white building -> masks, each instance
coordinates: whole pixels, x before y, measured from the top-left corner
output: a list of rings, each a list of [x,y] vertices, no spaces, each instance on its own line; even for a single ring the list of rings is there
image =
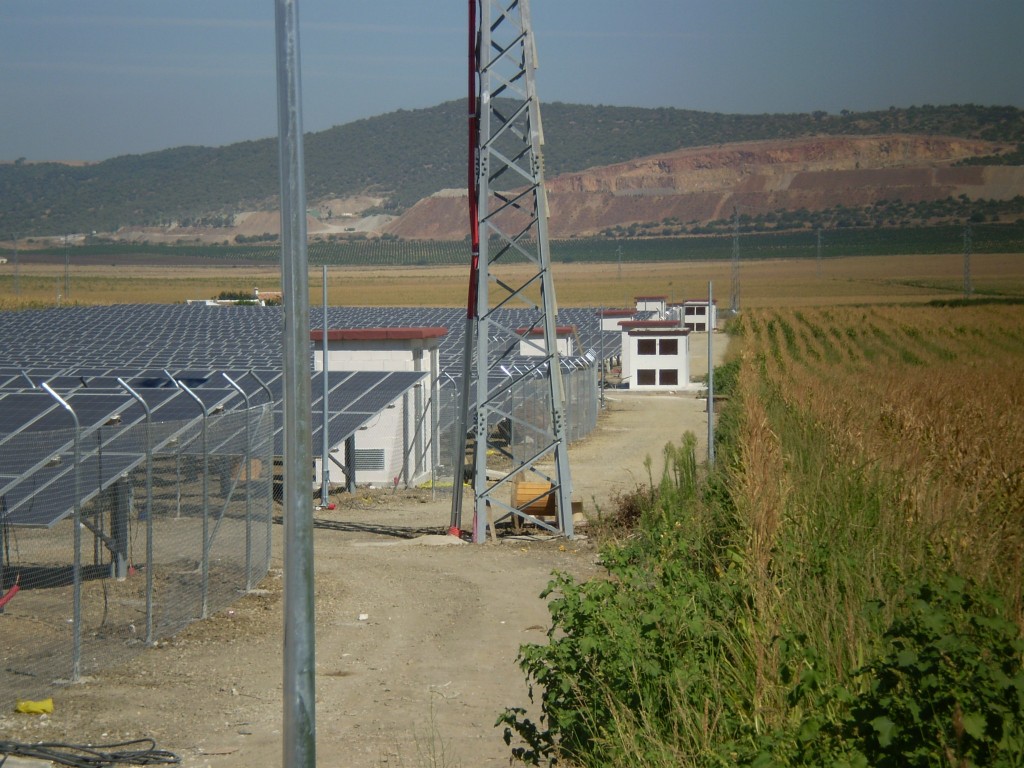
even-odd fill
[[[544,356],[546,352],[544,341],[544,328],[516,328],[516,333],[522,337],[519,347],[519,355],[528,357],[535,356]],[[575,326],[556,326],[556,348],[559,355],[565,357],[575,355],[578,348],[577,330]]]
[[[667,296],[637,296],[635,299],[636,313],[647,312],[654,313],[659,319],[665,315],[668,298]]]
[[[381,411],[377,420],[355,435],[354,458],[356,483],[390,487],[396,478],[406,486],[415,485],[430,479],[431,467],[437,464],[439,447],[435,438],[438,412],[431,404],[438,402],[437,383],[439,368],[438,347],[448,329],[439,327],[327,329],[327,353],[328,371],[409,371],[427,374],[421,383]],[[314,343],[314,370],[323,370],[323,330],[313,330],[310,335]],[[347,466],[348,461],[344,444],[330,448],[335,465]],[[316,485],[320,484],[320,457],[316,457]]]
[[[689,385],[689,330],[681,327],[677,321],[625,321],[620,324],[622,329],[622,378],[630,390],[665,390],[678,389]]]
[[[630,320],[635,317],[636,311],[632,309],[611,308],[598,311],[602,331],[619,331],[620,327],[619,323],[625,320]]]
[[[707,299],[690,299],[678,304],[673,304],[669,309],[669,314],[681,320],[684,327],[695,332],[704,332],[709,329],[714,330],[717,326],[717,306],[713,300],[710,305]]]

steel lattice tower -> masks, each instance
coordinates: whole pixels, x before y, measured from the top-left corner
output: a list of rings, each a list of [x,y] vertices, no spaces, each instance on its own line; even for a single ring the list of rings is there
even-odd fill
[[[572,537],[571,484],[565,432],[564,398],[557,343],[557,308],[550,264],[547,203],[542,155],[543,133],[534,77],[536,60],[528,0],[470,0],[471,61],[475,62],[475,97],[470,84],[470,135],[476,134],[473,185],[469,191],[474,247],[480,250],[471,284],[467,329],[473,337],[466,347],[473,393],[466,396],[462,411],[476,439],[473,466],[474,541],[484,541],[487,524],[510,514],[530,519],[555,532]],[[511,492],[516,480],[541,483],[537,503],[553,497],[557,512],[556,525],[537,520],[513,506]],[[525,318],[510,326],[496,310],[525,309]],[[520,436],[516,450],[494,434],[499,426]],[[519,357],[521,344],[530,348],[534,356]],[[462,518],[453,501],[453,524]]]

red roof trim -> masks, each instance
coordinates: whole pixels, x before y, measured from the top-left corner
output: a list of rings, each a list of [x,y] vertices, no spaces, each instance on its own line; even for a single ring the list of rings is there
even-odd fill
[[[597,314],[604,317],[627,316],[631,316],[636,313],[636,309],[607,309],[603,310],[600,310]]]
[[[625,330],[629,330],[639,328],[678,328],[680,323],[676,320],[628,320],[617,323]]]
[[[688,336],[690,333],[689,329],[682,329],[676,328],[672,329],[638,328],[627,331],[627,335],[631,336]]]
[[[391,328],[328,329],[327,334],[328,341],[346,341],[423,340],[445,336],[448,332],[448,328],[440,327],[395,327]],[[323,335],[323,329],[310,331],[310,339],[314,341],[322,341]]]

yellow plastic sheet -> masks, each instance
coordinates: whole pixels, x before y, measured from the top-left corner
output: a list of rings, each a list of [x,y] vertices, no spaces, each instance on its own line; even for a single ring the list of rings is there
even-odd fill
[[[15,711],[20,713],[29,714],[49,714],[54,711],[54,707],[52,698],[48,698],[36,701],[24,699],[18,699],[16,702]]]

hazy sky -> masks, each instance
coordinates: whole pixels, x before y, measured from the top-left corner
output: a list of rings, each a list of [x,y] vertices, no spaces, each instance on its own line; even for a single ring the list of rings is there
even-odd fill
[[[1024,0],[532,0],[531,7],[540,64],[536,84],[541,101],[654,107],[661,106],[740,113],[860,110],[927,104],[971,103],[1024,106]],[[0,160],[95,160],[189,144],[220,145],[277,135],[273,0],[0,0]],[[427,107],[465,95],[466,0],[299,0],[304,128],[313,131],[391,111]]]

